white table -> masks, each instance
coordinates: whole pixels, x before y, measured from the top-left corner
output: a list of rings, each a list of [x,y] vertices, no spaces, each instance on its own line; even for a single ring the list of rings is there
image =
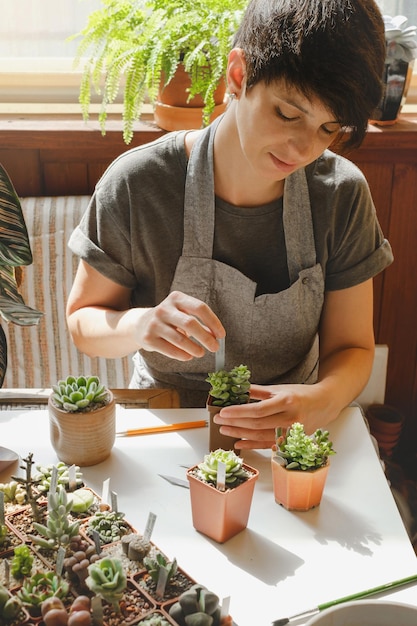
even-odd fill
[[[275,503],[272,488],[269,451],[252,451],[244,455],[245,461],[260,470],[247,529],[226,543],[218,544],[195,531],[192,524],[188,489],[171,485],[157,475],[161,473],[185,478],[183,465],[190,466],[200,461],[207,450],[208,430],[202,429],[143,436],[118,438],[110,457],[106,462],[83,470],[86,483],[101,494],[102,481],[110,477],[110,488],[117,493],[119,508],[139,532],[143,532],[150,511],[157,515],[152,541],[171,559],[176,557],[180,566],[192,577],[222,597],[231,596],[230,612],[238,626],[268,626],[274,620],[304,611],[324,602],[417,573],[416,558],[359,409],[347,408],[331,426],[330,431],[337,454],[333,457],[321,505],[312,511],[300,513],[289,512]],[[32,451],[36,461],[43,464],[55,463],[57,458],[50,444],[47,409],[23,411],[5,411],[0,413],[0,445],[14,450],[24,457]],[[206,419],[205,409],[125,409],[118,407],[118,430],[158,424]],[[417,604],[417,585],[391,594],[390,598]],[[8,480],[3,471],[0,482]]]

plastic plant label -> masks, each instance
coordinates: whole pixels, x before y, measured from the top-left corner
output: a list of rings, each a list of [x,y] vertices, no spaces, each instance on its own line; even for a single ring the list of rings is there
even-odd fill
[[[161,598],[163,598],[165,593],[165,590],[168,579],[168,570],[164,568],[160,568],[159,571],[158,579],[156,589],[156,595]]]
[[[65,548],[61,545],[58,549],[57,553],[56,562],[56,572],[60,577],[62,574],[65,556]]]
[[[218,461],[217,468],[217,481],[216,485],[218,490],[221,491],[225,491],[226,485],[226,465],[223,461]]]
[[[221,617],[226,617],[229,615],[230,611],[230,596],[223,598],[221,608]]]
[[[99,533],[95,530],[93,529],[91,532],[92,536],[95,546],[97,554],[100,555],[102,551],[101,547],[101,543]]]
[[[153,531],[156,520],[157,515],[151,512],[149,514],[144,533],[143,538],[145,542],[149,542]]]
[[[58,468],[54,465],[52,468],[50,484],[49,491],[51,494],[55,494],[57,489],[58,479]]]
[[[110,504],[109,500],[110,490],[110,478],[107,478],[107,479],[103,481],[102,493],[102,497],[101,498],[103,503]]]
[[[118,504],[117,493],[113,491],[112,490],[110,494],[111,504],[111,510],[115,512],[118,512]]]
[[[76,467],[74,464],[69,467],[68,471],[69,485],[69,490],[73,492],[76,488]]]
[[[100,597],[96,595],[91,598],[91,606],[93,621],[94,624],[102,624],[103,622],[103,610],[102,601]]]

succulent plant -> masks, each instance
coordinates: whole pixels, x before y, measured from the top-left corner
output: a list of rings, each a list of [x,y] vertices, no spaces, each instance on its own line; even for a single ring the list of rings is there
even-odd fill
[[[8,527],[4,524],[0,524],[0,548],[5,549],[10,545],[10,539]]]
[[[26,500],[26,491],[22,485],[15,480],[11,480],[10,482],[6,483],[0,483],[0,490],[4,495],[4,500],[5,504],[9,503],[14,504],[24,504]]]
[[[251,373],[245,364],[235,367],[229,371],[221,370],[207,374],[206,382],[210,384],[211,388],[208,393],[212,398],[211,402],[213,406],[224,406],[244,404],[248,403],[250,399],[250,379]]]
[[[0,585],[0,624],[6,624],[15,620],[18,616],[22,609],[22,603],[20,599],[15,595],[11,595],[4,585]]]
[[[46,525],[37,522],[33,522],[33,528],[42,536],[33,535],[29,535],[30,539],[40,546],[49,549],[57,549],[61,546],[66,547],[69,543],[72,537],[78,534],[79,522],[69,522],[69,515],[71,508],[71,501],[68,500],[67,494],[64,488],[62,486],[54,493],[48,492],[48,515]]]
[[[127,578],[121,561],[116,558],[104,558],[89,565],[88,570],[89,575],[86,580],[87,587],[94,593],[100,596],[112,605],[115,611],[119,612],[120,608],[119,603],[127,586]]]
[[[34,558],[32,553],[27,545],[17,546],[14,550],[14,555],[11,561],[11,571],[12,575],[16,580],[20,580],[31,575]]]
[[[91,626],[92,622],[92,617],[90,612],[91,606],[91,601],[89,597],[85,596],[77,596],[73,601],[68,613],[63,603],[59,598],[53,597],[48,599],[42,603],[41,612],[45,626]]]
[[[151,547],[151,543],[142,536],[137,533],[130,533],[123,536],[121,541],[122,549],[124,553],[130,560],[142,562],[145,557],[149,554]]]
[[[67,412],[84,412],[107,404],[110,396],[107,388],[102,384],[97,376],[81,376],[77,377],[69,376],[64,380],[60,380],[57,384],[52,386],[52,401],[61,409]]]
[[[29,453],[27,457],[22,460],[24,464],[19,467],[25,472],[24,477],[12,476],[12,480],[18,483],[24,490],[26,494],[26,501],[30,504],[34,520],[40,521],[42,517],[42,513],[38,504],[38,500],[43,494],[37,490],[40,481],[36,479],[32,476],[32,472],[34,463],[33,458],[33,453]]]
[[[59,462],[55,465],[50,465],[44,466],[37,464],[36,468],[38,472],[35,476],[35,480],[39,481],[38,490],[44,493],[48,493],[50,489],[52,474],[55,467],[57,471],[57,486],[62,485],[66,491],[70,490],[69,466],[63,462]],[[75,466],[75,486],[80,489],[83,485],[83,476],[79,466]]]
[[[71,539],[69,546],[71,554],[64,559],[63,567],[70,581],[76,584],[82,588],[86,587],[86,581],[88,574],[88,568],[90,564],[95,562],[102,557],[97,553],[95,546],[84,539],[79,535],[77,535]]]
[[[147,570],[152,580],[157,584],[162,570],[166,571],[165,585],[174,577],[178,570],[177,563],[175,558],[170,563],[161,552],[157,552],[155,557],[144,557],[143,563]]]
[[[417,55],[417,26],[407,26],[408,19],[402,15],[398,15],[394,17],[384,15],[383,18],[385,29],[385,34],[387,49],[386,62],[388,63],[394,60],[402,60],[410,63]]]
[[[69,592],[69,584],[54,572],[50,571],[46,572],[37,572],[28,578],[24,579],[23,583],[17,594],[32,616],[40,616],[41,612],[41,606],[44,601],[50,597],[55,596],[61,599],[65,598]]]
[[[154,614],[147,617],[139,622],[139,626],[170,626],[170,622],[169,622],[160,614]]]
[[[181,626],[220,626],[221,622],[221,609],[219,605],[219,599],[217,595],[209,591],[203,585],[195,584],[188,590],[181,595],[176,603],[172,605],[169,611],[169,615]]]
[[[124,513],[115,511],[98,511],[88,520],[87,533],[89,536],[93,536],[93,531],[97,532],[102,543],[106,544],[118,541],[125,535],[131,532],[131,528],[128,523],[124,520]]]
[[[204,456],[204,461],[197,465],[195,474],[197,478],[206,482],[216,485],[217,481],[218,463],[221,462],[226,465],[226,487],[233,488],[245,481],[250,477],[249,472],[243,468],[243,459],[232,450],[226,451],[221,449],[217,449]]]
[[[281,428],[276,429],[276,444],[274,448],[274,457],[277,462],[284,466],[289,470],[312,470],[326,465],[329,456],[335,454],[332,443],[329,439],[329,432],[326,430],[318,429],[311,435],[306,435],[303,424],[295,421],[286,431],[284,436]]]

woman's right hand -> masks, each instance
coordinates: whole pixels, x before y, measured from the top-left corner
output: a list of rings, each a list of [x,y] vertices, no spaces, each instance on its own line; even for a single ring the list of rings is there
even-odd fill
[[[142,312],[138,321],[135,339],[138,345],[145,350],[158,352],[168,357],[181,361],[186,361],[196,358],[203,357],[206,351],[215,352],[220,348],[217,339],[225,336],[225,330],[220,321],[207,304],[193,297],[178,291],[172,291],[159,305]]]

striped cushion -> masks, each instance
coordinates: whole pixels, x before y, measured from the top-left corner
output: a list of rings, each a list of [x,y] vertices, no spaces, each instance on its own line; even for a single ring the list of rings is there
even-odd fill
[[[20,290],[26,304],[43,312],[44,316],[38,326],[22,327],[12,324],[3,324],[8,346],[8,366],[3,388],[48,388],[58,380],[70,374],[97,374],[105,385],[115,388],[128,388],[132,370],[131,358],[115,359],[90,358],[80,353],[73,345],[66,326],[65,313],[66,302],[79,260],[72,254],[67,245],[70,234],[80,220],[89,200],[89,196],[69,196],[65,197],[29,197],[21,200],[32,251],[34,262],[23,270],[23,283]]]

